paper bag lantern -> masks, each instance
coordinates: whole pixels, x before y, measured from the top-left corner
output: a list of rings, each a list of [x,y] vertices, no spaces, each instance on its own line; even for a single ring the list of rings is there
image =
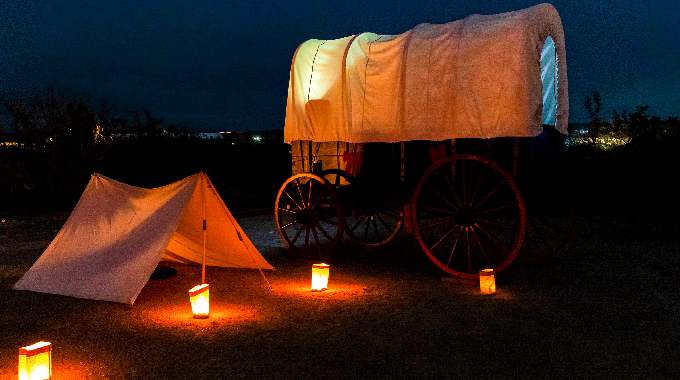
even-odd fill
[[[209,314],[209,284],[201,284],[203,285],[198,285],[189,290],[189,294],[192,307],[193,317],[199,319],[208,318]]]
[[[480,271],[479,275],[480,287],[481,294],[488,295],[495,294],[496,290],[495,280],[494,273],[493,269],[485,269]]]
[[[20,348],[18,368],[19,380],[42,380],[51,378],[51,343],[42,341],[32,345]]]
[[[329,265],[322,263],[320,264],[313,264],[312,271],[312,282],[311,291],[322,291],[327,289],[328,280],[329,274]]]

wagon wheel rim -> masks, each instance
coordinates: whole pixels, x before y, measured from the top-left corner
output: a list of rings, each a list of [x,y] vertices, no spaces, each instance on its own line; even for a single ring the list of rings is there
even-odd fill
[[[359,202],[355,199],[358,195],[350,186],[356,186],[354,178],[346,176],[344,170],[334,169],[322,171],[323,178],[340,193],[351,199],[344,199],[342,203],[347,206],[344,210],[345,220],[344,230],[353,241],[365,247],[374,248],[382,246],[393,240],[398,234],[402,227],[404,219],[404,213],[402,209],[393,209],[389,207],[384,208],[378,207],[358,207]],[[348,191],[343,191],[345,187]]]
[[[526,230],[526,211],[523,198],[512,176],[493,161],[479,156],[468,154],[457,154],[441,160],[430,166],[419,180],[411,202],[414,233],[421,248],[432,262],[447,273],[458,277],[474,279],[479,277],[479,271],[489,268],[499,272],[506,268],[519,253]]]
[[[517,259],[521,261],[535,261],[544,260],[558,256],[564,251],[575,232],[578,220],[577,203],[574,197],[570,196],[558,207],[548,210],[541,207],[532,206],[531,203],[527,204],[527,224],[525,238]]]
[[[342,212],[338,198],[332,187],[320,177],[309,173],[302,173],[289,178],[281,187],[277,195],[275,209],[275,217],[277,224],[277,230],[284,244],[288,248],[309,252],[327,253],[335,247],[342,236],[343,226]]]
[[[367,247],[380,247],[392,241],[399,233],[403,224],[404,213],[403,210],[384,210],[365,213],[358,213],[347,216],[345,220],[346,224],[346,231],[350,237],[359,243]]]

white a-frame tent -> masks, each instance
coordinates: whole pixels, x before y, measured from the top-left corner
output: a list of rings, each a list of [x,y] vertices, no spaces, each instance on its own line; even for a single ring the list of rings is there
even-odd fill
[[[37,261],[13,287],[18,290],[27,290],[90,299],[111,301],[132,304],[161,259],[223,267],[266,269],[274,269],[260,254],[242,230],[204,173],[199,173],[161,188],[148,189],[131,186],[97,174],[92,176],[77,205],[56,237]]]

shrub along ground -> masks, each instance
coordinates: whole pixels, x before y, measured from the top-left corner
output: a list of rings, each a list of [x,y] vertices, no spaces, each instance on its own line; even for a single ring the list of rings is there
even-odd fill
[[[55,154],[49,146],[30,148],[0,147],[0,159],[5,180],[0,185],[0,195],[3,200],[0,211],[55,210],[71,210],[82,193],[92,173],[96,172],[131,185],[150,188],[165,185],[201,171],[206,172],[229,208],[239,209],[272,207],[278,188],[291,173],[288,146],[282,143],[249,143],[233,145],[229,141],[212,139],[156,137],[148,138],[117,139],[107,144],[102,153],[84,160],[71,160],[68,154]]]
[[[162,186],[200,171],[205,171],[229,208],[240,209],[272,207],[279,187],[291,172],[290,147],[281,141],[258,143],[247,140],[232,145],[232,141],[224,139],[203,140],[185,135],[174,137],[158,135],[143,135],[130,138],[106,139],[86,149],[72,144],[33,144],[22,147],[0,146],[0,211],[55,210],[72,210],[92,173],[96,172],[135,186],[146,187]],[[680,212],[680,182],[676,180],[680,158],[680,127],[674,118],[641,131],[623,128],[623,133],[634,135],[626,145],[604,147],[596,142],[569,146],[560,145],[542,146],[541,136],[527,144],[531,157],[523,157],[523,162],[559,161],[559,179],[580,202],[583,212],[591,213],[655,215],[664,218],[675,218]],[[501,149],[500,160],[511,157],[513,153]],[[605,130],[607,136],[614,132]]]

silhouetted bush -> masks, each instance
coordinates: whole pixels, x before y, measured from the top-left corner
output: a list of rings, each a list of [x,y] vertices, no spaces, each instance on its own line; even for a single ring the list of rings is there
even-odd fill
[[[598,121],[598,127],[593,131],[588,132],[586,143],[570,146],[568,153],[576,190],[587,211],[652,216],[666,218],[675,218],[680,210],[680,187],[676,178],[678,171],[677,165],[680,161],[680,123],[677,118],[670,117],[664,120],[647,114],[648,106],[639,107],[631,114],[615,114],[612,122]],[[606,144],[607,138],[625,138],[625,144]]]
[[[13,145],[0,145],[0,209],[52,208],[66,210],[74,207],[91,175],[96,172],[131,185],[149,188],[165,185],[201,171],[206,172],[229,208],[238,209],[272,207],[279,187],[291,173],[291,159],[288,147],[279,135],[257,142],[249,138],[251,134],[241,134],[238,140],[218,139],[200,139],[175,127],[168,128],[170,134],[161,127],[163,120],[154,117],[145,109],[143,117],[133,111],[118,117],[104,102],[97,112],[85,101],[48,92],[47,95],[7,99],[4,104],[13,119]],[[600,119],[600,96],[594,95],[587,107],[592,118],[588,134],[578,136],[565,146],[563,138],[550,131],[530,140],[529,156],[521,158],[524,164],[558,177],[581,202],[587,212],[602,213],[643,214],[673,218],[680,213],[680,186],[677,179],[680,156],[680,121],[671,117],[664,120],[648,114],[648,106],[637,107],[635,112],[618,114],[609,123]],[[511,150],[503,151],[501,157],[512,158]],[[556,195],[555,203],[563,201],[563,194]],[[483,146],[493,146],[485,139]]]
[[[135,186],[144,187],[156,187],[165,185],[204,170],[229,206],[240,207],[272,207],[277,189],[290,173],[290,155],[281,138],[277,144],[269,141],[258,142],[245,138],[235,144],[224,139],[199,139],[174,127],[169,129],[176,133],[168,133],[161,127],[163,119],[153,117],[147,109],[142,117],[134,111],[118,117],[105,102],[96,113],[86,101],[48,91],[45,95],[17,96],[5,100],[4,105],[12,118],[13,133],[4,135],[0,147],[0,210],[37,208],[44,209],[69,209],[75,206],[91,175],[96,172]]]
[[[116,141],[106,156],[95,169],[98,173],[132,185],[149,188],[165,185],[201,171],[206,172],[211,181],[229,208],[254,208],[273,207],[275,197],[279,187],[291,173],[291,164],[287,146],[283,142],[254,144],[234,145],[222,139],[209,139],[167,137],[150,140],[146,139],[135,139]]]

